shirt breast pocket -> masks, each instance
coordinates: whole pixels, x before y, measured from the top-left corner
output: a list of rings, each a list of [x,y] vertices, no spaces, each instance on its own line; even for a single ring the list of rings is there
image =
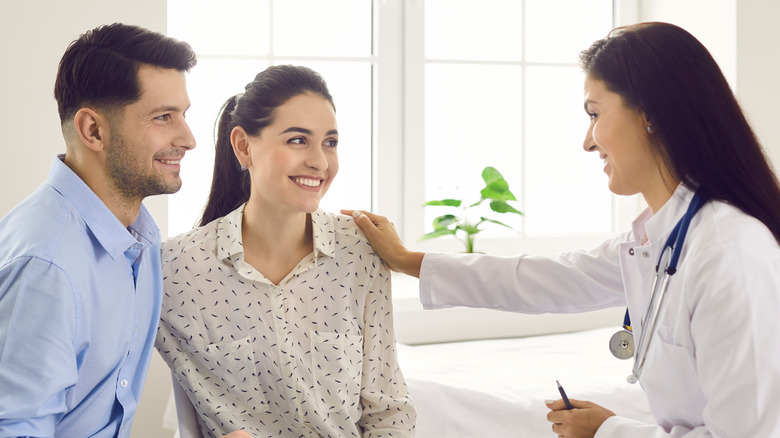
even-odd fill
[[[360,396],[362,384],[362,376],[363,340],[362,336],[341,334],[320,331],[311,333],[312,347],[313,374],[315,379],[315,388],[321,408],[326,412],[345,412],[356,422],[360,412]]]
[[[254,413],[265,411],[266,400],[256,370],[252,344],[249,336],[235,341],[207,344],[178,340],[187,359],[177,367],[174,373],[182,385],[198,403],[197,408],[208,417],[241,416],[250,416]]]

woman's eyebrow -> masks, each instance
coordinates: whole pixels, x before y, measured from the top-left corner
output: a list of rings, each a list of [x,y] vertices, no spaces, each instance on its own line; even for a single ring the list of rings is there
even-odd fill
[[[314,133],[310,130],[305,128],[295,127],[291,127],[286,129],[281,133],[283,134],[291,132],[299,132],[307,135],[311,135]],[[338,130],[334,129],[327,132],[326,135],[338,135]]]

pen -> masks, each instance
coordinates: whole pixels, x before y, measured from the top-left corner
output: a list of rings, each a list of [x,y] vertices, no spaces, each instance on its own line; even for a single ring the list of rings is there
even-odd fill
[[[568,409],[573,409],[573,407],[570,402],[562,386],[557,379],[556,382],[559,391],[565,404],[567,410]]]

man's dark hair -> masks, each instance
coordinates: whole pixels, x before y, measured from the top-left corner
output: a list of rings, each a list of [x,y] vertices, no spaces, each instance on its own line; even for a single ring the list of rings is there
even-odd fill
[[[137,73],[141,64],[187,72],[196,64],[196,56],[190,46],[186,43],[140,27],[118,23],[114,23],[87,31],[69,45],[60,62],[55,84],[54,95],[57,101],[61,124],[69,121],[80,108],[87,106],[113,110],[139,100],[141,92],[138,81]]]

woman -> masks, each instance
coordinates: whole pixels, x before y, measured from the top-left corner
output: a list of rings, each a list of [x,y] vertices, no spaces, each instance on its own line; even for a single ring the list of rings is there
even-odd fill
[[[214,175],[210,195],[199,227],[163,244],[165,298],[156,346],[195,410],[202,435],[213,437],[241,428],[255,438],[276,436],[327,437],[410,437],[414,431],[415,413],[397,362],[392,317],[389,268],[382,264],[350,217],[338,216],[318,209],[319,203],[338,172],[337,146],[338,140],[334,103],[321,76],[306,67],[273,66],[258,74],[242,93],[226,101],[218,125]]]
[[[634,221],[632,229],[592,250],[564,253],[555,259],[523,255],[515,257],[427,254],[406,250],[386,217],[356,212],[357,222],[391,268],[420,278],[421,299],[427,309],[461,305],[527,312],[574,312],[626,305],[633,324],[638,352],[648,345],[648,353],[640,355],[635,373],[646,393],[657,424],[641,424],[589,402],[571,400],[574,409],[567,410],[562,399],[551,403],[548,418],[556,435],[568,437],[655,437],[672,436],[767,437],[780,435],[780,275],[780,189],[758,143],[716,63],[704,47],[686,31],[666,23],[645,23],[613,30],[607,38],[597,41],[580,56],[585,72],[585,108],[592,121],[583,146],[604,160],[610,191],[620,195],[642,194],[649,208]],[[686,212],[693,198],[707,200],[691,220],[677,267],[656,320],[647,316],[657,265],[668,236]],[[646,328],[648,340],[641,341]]]

